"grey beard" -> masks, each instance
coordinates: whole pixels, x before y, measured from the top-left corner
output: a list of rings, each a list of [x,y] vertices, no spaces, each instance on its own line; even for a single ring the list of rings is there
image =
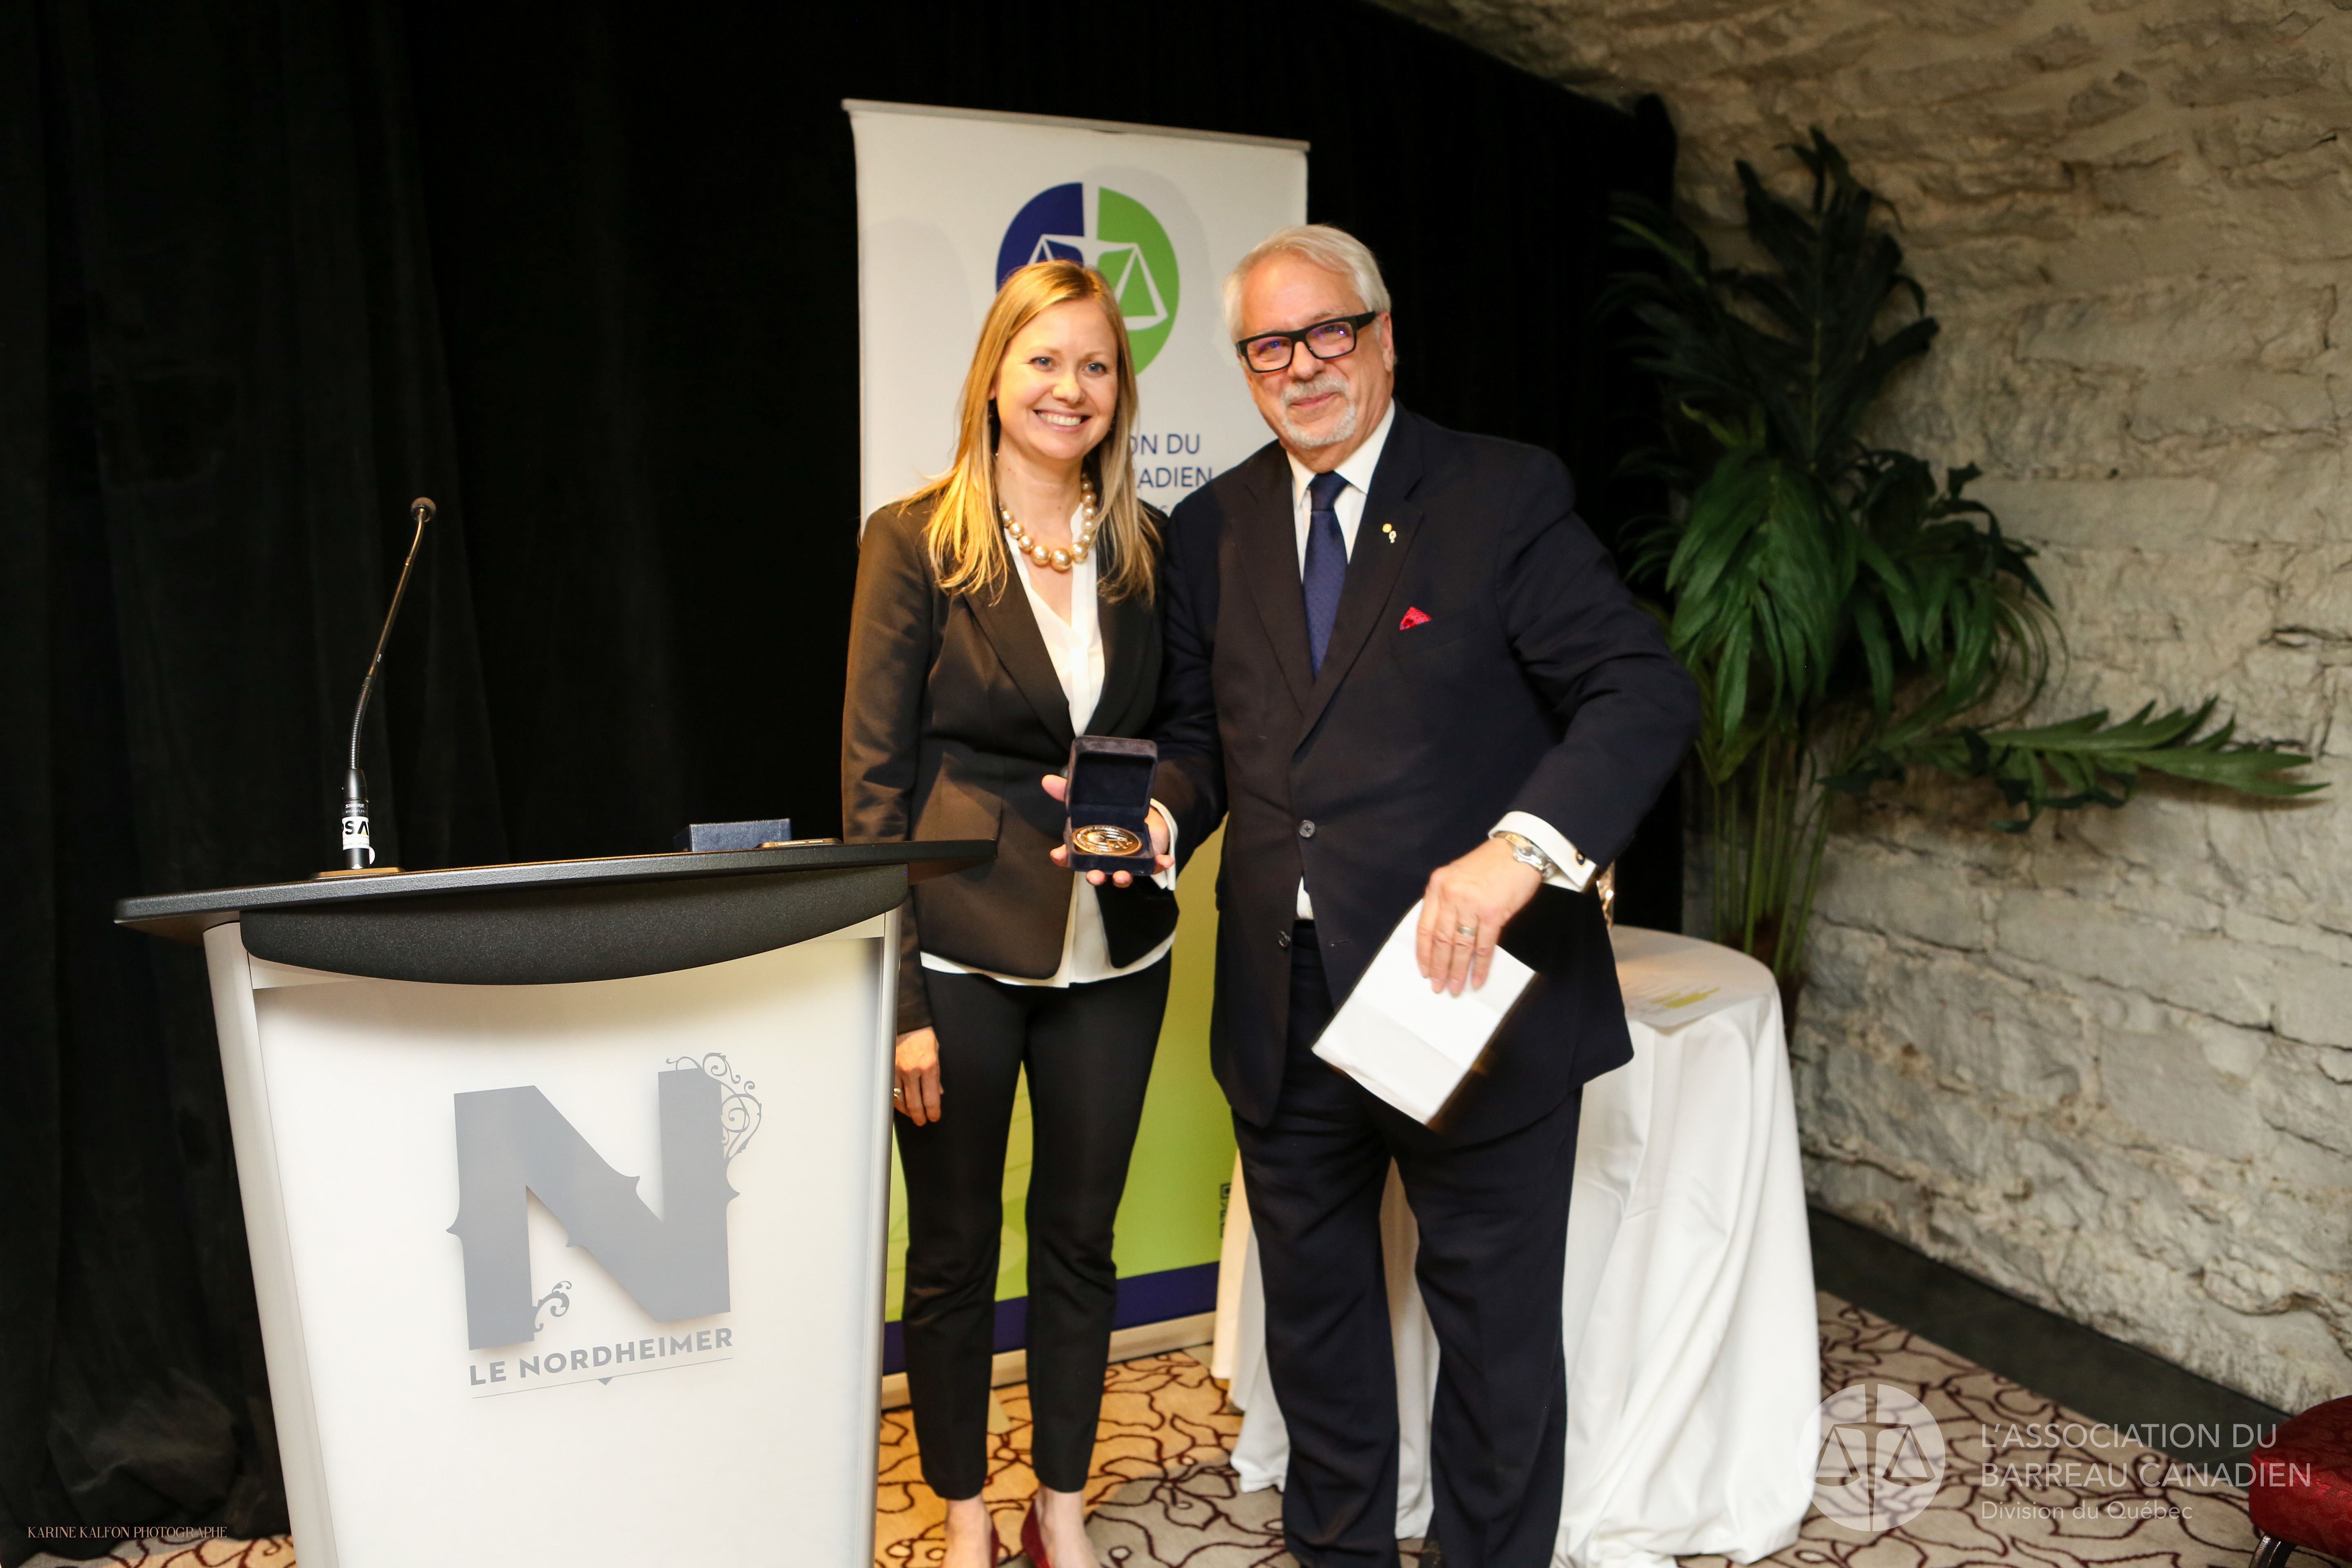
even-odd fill
[[[1287,400],[1284,405],[1280,425],[1282,434],[1290,445],[1299,448],[1313,449],[1347,442],[1355,436],[1359,418],[1358,408],[1352,398],[1347,395],[1344,383],[1334,377],[1329,386],[1319,379],[1300,389],[1300,395],[1315,395],[1328,390],[1339,390],[1347,400],[1342,416],[1323,433],[1312,434],[1303,429],[1290,418]]]

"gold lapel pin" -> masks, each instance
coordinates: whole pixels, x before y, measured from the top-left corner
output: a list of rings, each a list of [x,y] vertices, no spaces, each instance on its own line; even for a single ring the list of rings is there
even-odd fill
[[[1384,522],[1381,526],[1389,543],[1393,544],[1397,542],[1397,534],[1392,523]]]

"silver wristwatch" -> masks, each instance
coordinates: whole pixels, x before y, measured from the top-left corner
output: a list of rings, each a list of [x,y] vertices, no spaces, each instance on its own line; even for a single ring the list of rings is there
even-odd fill
[[[1557,863],[1537,844],[1523,835],[1505,828],[1491,832],[1489,837],[1505,842],[1509,847],[1515,859],[1536,869],[1544,881],[1561,874]]]

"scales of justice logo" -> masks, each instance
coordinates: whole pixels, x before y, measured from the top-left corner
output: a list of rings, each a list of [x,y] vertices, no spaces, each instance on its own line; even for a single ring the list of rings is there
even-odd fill
[[[1908,1522],[1928,1506],[1941,1486],[1948,1457],[1942,1433],[1932,1413],[1911,1393],[1890,1384],[1864,1383],[1843,1387],[1818,1406],[1820,1446],[1816,1458],[1814,1504],[1826,1518],[1857,1531],[1877,1533]]]
[[[1031,198],[1015,216],[1001,241],[995,271],[997,283],[1021,266],[1047,259],[1074,260],[1103,274],[1124,317],[1139,374],[1153,361],[1167,341],[1178,314],[1181,284],[1174,249],[1160,220],[1141,201],[1092,182],[1072,182],[1047,188]]]

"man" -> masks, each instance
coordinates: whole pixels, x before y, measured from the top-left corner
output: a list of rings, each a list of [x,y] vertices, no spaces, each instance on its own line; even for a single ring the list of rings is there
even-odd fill
[[[1444,429],[1394,403],[1396,348],[1388,295],[1370,251],[1341,230],[1320,226],[1279,230],[1244,258],[1225,285],[1226,319],[1255,401],[1277,439],[1176,508],[1170,531],[1158,797],[1192,846],[1225,819],[1213,1064],[1232,1105],[1265,1281],[1268,1364],[1291,1436],[1284,1514],[1289,1549],[1310,1568],[1396,1563],[1397,1403],[1377,1214],[1394,1159],[1421,1228],[1417,1276],[1443,1352],[1432,1435],[1436,1523],[1449,1568],[1538,1568],[1549,1563],[1562,1490],[1565,1377],[1559,1327],[1566,1221],[1581,1084],[1631,1058],[1605,921],[1589,882],[1624,846],[1695,733],[1696,690],[1573,510],[1570,475],[1547,451]],[[1425,898],[1415,952],[1433,986],[1480,985],[1499,943],[1539,973],[1433,1131],[1402,1115],[1310,1054],[1313,1042],[1415,898]]]

